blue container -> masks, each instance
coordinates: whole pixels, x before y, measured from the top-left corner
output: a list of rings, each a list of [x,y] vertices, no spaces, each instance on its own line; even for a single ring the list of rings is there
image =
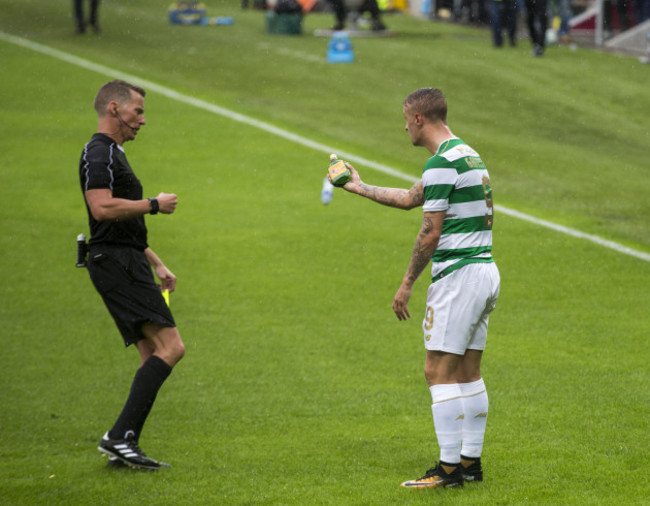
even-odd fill
[[[202,21],[206,14],[205,5],[199,2],[185,1],[181,1],[173,4],[169,7],[169,22],[173,24],[190,25],[201,24]]]
[[[336,32],[331,38],[328,45],[327,61],[331,63],[348,63],[354,61],[354,54],[351,42],[347,34],[343,32]]]
[[[204,17],[201,21],[200,25],[230,25],[234,24],[234,18],[230,17]]]

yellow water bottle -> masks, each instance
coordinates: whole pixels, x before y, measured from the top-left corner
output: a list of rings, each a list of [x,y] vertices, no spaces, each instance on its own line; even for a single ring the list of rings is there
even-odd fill
[[[351,180],[351,174],[344,161],[337,159],[337,154],[330,154],[330,164],[328,168],[328,172],[332,183],[335,186],[342,186],[346,183]]]

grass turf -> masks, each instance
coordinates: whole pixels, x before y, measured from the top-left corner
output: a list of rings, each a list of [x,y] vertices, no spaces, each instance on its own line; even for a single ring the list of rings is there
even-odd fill
[[[121,407],[138,360],[132,350],[123,351],[113,324],[82,270],[74,270],[74,237],[86,228],[76,169],[80,150],[96,127],[90,102],[106,77],[0,41],[1,180],[4,190],[0,307],[4,348],[0,457],[0,494],[6,503],[58,504],[71,503],[337,504],[500,503],[643,503],[649,492],[645,481],[649,377],[647,370],[647,263],[504,216],[496,216],[495,255],[502,274],[502,295],[492,321],[483,371],[492,402],[484,458],[487,481],[458,491],[406,492],[396,485],[423,473],[437,453],[424,382],[418,312],[426,289],[426,275],[419,281],[410,304],[414,318],[404,325],[394,318],[389,305],[408,262],[421,214],[383,208],[338,191],[329,207],[320,205],[318,195],[328,156],[152,93],[147,96],[147,127],[125,148],[148,194],[177,191],[181,202],[175,215],[148,218],[152,246],[180,279],[171,303],[189,352],[162,390],[142,439],[145,451],[175,466],[157,474],[108,470],[94,447]],[[648,251],[646,148],[649,133],[642,112],[649,107],[642,68],[636,61],[588,51],[551,48],[544,60],[531,59],[525,40],[514,50],[492,51],[487,32],[391,15],[385,21],[400,34],[391,40],[354,40],[357,61],[351,66],[331,66],[313,59],[325,55],[327,40],[310,36],[312,28],[331,25],[330,16],[308,16],[304,37],[266,36],[260,12],[239,12],[236,2],[209,4],[211,15],[236,15],[233,27],[169,27],[164,10],[153,1],[102,4],[103,35],[75,38],[68,6],[33,0],[18,4],[0,0],[2,29],[253,116],[417,175],[427,153],[410,147],[402,129],[401,99],[418,86],[438,85],[449,95],[451,128],[481,152],[490,169],[498,202]],[[403,181],[359,168],[370,183],[406,187]]]

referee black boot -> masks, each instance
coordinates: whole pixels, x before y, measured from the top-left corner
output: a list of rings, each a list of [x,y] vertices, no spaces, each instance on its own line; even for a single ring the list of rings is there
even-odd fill
[[[134,434],[130,430],[124,439],[110,439],[107,432],[102,438],[98,446],[99,451],[111,457],[115,457],[130,467],[139,469],[156,470],[162,467],[171,467],[170,465],[150,458],[140,449]]]

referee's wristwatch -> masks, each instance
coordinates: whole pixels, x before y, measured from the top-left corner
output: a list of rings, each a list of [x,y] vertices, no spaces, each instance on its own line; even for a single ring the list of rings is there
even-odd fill
[[[150,204],[150,214],[153,215],[157,214],[159,211],[159,204],[157,198],[149,198],[148,200]]]

